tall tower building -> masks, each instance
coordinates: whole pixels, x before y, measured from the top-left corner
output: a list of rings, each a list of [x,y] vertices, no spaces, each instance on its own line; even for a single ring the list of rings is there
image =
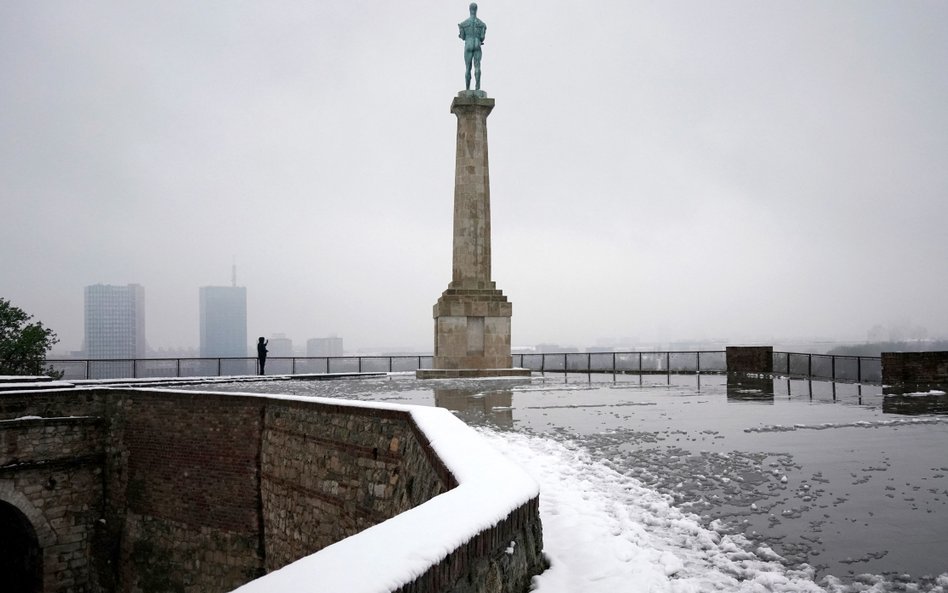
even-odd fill
[[[312,338],[307,341],[307,357],[340,357],[344,355],[343,344],[343,339],[336,336],[322,338]]]
[[[292,340],[282,333],[275,333],[268,339],[268,355],[271,357],[293,357],[294,353]]]
[[[202,357],[244,357],[248,356],[246,287],[236,286],[236,273],[230,286],[208,286],[199,288],[200,312],[200,353]]]
[[[89,359],[123,359],[144,358],[146,353],[144,297],[144,288],[136,283],[123,286],[98,284],[85,287],[84,296],[85,352]]]

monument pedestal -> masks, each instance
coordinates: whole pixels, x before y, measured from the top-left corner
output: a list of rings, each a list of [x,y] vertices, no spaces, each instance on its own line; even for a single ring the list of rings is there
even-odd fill
[[[452,103],[451,111],[458,119],[457,135],[454,204],[453,265],[452,281],[434,307],[435,333],[433,369],[421,369],[415,374],[420,378],[447,377],[529,376],[529,369],[512,369],[511,344],[511,325],[512,305],[491,280],[491,248],[489,175],[486,119],[496,103],[482,91],[461,91]]]

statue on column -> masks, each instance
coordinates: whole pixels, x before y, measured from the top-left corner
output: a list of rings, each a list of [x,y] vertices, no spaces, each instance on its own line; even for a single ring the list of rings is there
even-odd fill
[[[485,23],[476,17],[477,4],[472,2],[470,6],[470,17],[459,24],[459,36],[464,42],[464,55],[466,67],[465,81],[466,85],[466,90],[470,90],[472,64],[474,68],[475,89],[480,91],[480,83],[481,69],[480,65],[482,52],[481,47],[483,45],[487,27]]]

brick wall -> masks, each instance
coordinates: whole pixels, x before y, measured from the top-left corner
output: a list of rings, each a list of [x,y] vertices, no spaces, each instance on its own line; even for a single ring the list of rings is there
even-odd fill
[[[263,573],[261,545],[258,461],[264,403],[262,399],[209,394],[140,391],[115,394],[118,412],[111,440],[113,456],[124,461],[125,474],[112,482],[118,496],[114,510],[124,521],[120,563],[122,591],[147,593],[161,591],[227,591]]]

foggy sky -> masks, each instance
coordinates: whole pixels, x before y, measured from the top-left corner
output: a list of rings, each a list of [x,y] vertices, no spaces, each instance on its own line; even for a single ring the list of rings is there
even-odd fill
[[[489,119],[494,279],[514,305],[513,344],[592,344],[599,340],[727,339],[734,342],[804,336],[861,340],[873,325],[902,323],[926,327],[932,336],[948,336],[948,243],[945,233],[948,205],[948,3],[941,0],[868,0],[509,2],[482,1],[478,16],[488,24],[481,85],[497,103]],[[144,284],[150,347],[197,346],[199,286],[229,284],[232,258],[248,294],[248,336],[284,332],[298,344],[309,338],[339,334],[349,350],[372,347],[432,349],[432,306],[450,281],[455,125],[448,106],[463,83],[463,51],[456,24],[467,17],[467,1],[87,2],[0,2],[0,294],[56,330],[64,351],[82,346],[82,287],[93,283]]]

